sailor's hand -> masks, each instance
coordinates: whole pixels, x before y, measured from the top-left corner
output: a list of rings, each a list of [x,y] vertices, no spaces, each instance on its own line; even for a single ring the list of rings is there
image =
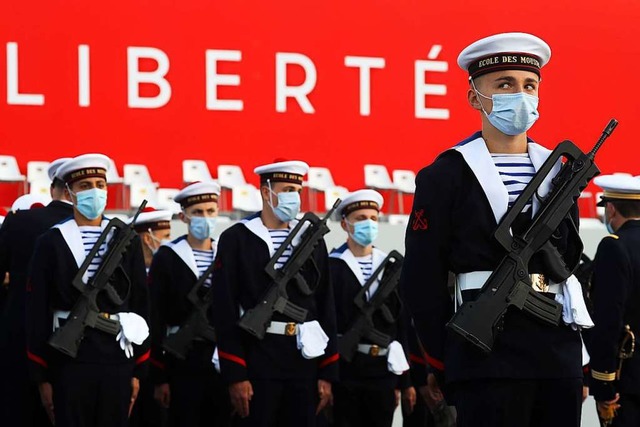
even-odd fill
[[[320,413],[326,406],[332,404],[333,400],[332,389],[331,383],[327,381],[323,380],[318,380],[318,390],[319,402],[316,411],[316,415]]]
[[[603,422],[611,422],[616,415],[617,410],[622,406],[618,403],[620,396],[617,392],[614,399],[609,401],[597,401],[596,404],[599,416]]]
[[[138,395],[140,386],[139,379],[135,377],[134,376],[131,380],[131,388],[132,388],[130,404],[128,413],[130,417],[134,405],[136,400],[137,400]]]
[[[229,386],[229,391],[231,402],[236,413],[242,418],[248,417],[250,410],[250,401],[253,395],[253,391],[251,383],[247,380],[234,383]]]
[[[55,425],[55,421],[54,408],[52,394],[52,387],[50,383],[46,382],[38,384],[41,402],[52,424]]]
[[[168,383],[162,383],[164,384],[157,385],[154,390],[154,399],[159,403],[161,407],[165,408],[169,408],[170,404],[170,388]]]

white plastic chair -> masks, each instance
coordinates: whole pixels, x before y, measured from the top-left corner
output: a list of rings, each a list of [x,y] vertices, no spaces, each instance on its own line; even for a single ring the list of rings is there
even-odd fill
[[[244,175],[240,166],[234,165],[219,165],[217,169],[218,173],[218,181],[219,185],[223,188],[232,189],[236,186],[243,185],[247,184]]]
[[[365,182],[365,186],[377,190],[389,191],[389,202],[388,213],[394,213],[394,194],[397,190],[389,174],[387,168],[383,165],[367,164],[364,166]]]
[[[106,175],[107,183],[110,184],[120,184],[124,182],[123,178],[119,175],[117,168],[117,167],[114,160],[110,158],[109,161],[109,166],[107,170]]]
[[[394,170],[392,173],[393,178],[393,182],[397,192],[399,207],[399,213],[404,215],[404,194],[414,194],[416,186],[415,185],[415,178],[416,176],[414,172],[410,170]]]
[[[130,208],[136,209],[139,207],[143,200],[147,200],[149,206],[157,206],[158,202],[157,189],[154,183],[132,183],[130,186]]]
[[[0,183],[22,183],[22,190],[21,194],[26,194],[26,177],[21,174],[16,158],[13,156],[4,155],[0,155]]]
[[[346,187],[338,186],[328,187],[324,192],[325,198],[325,208],[328,212],[333,206],[333,205],[338,198],[342,199],[350,192]]]
[[[157,209],[162,210],[168,210],[176,214],[181,212],[181,208],[179,204],[174,201],[174,196],[178,194],[180,190],[175,188],[158,188],[156,192],[157,198]]]
[[[206,162],[202,160],[183,160],[182,164],[183,172],[183,182],[187,184],[199,181],[210,181],[213,179],[210,172],[209,168]]]
[[[49,181],[48,172],[48,168],[51,162],[41,161],[29,161],[27,164],[27,183],[31,184],[36,181]]]
[[[124,171],[124,183],[128,185],[137,184],[154,184],[157,188],[157,183],[153,182],[150,176],[148,169],[146,165],[138,164],[125,164],[123,169]]]
[[[243,185],[237,185],[232,188],[232,206],[233,210],[252,213],[262,210],[262,200],[260,194],[260,190],[250,184],[245,184]]]
[[[48,176],[44,179],[45,180],[41,179],[30,182],[29,187],[29,194],[33,195],[50,197],[50,192],[51,182],[49,181]]]
[[[309,211],[317,211],[317,192],[324,192],[327,188],[336,187],[330,170],[328,168],[320,167],[310,167],[307,176],[306,186],[308,190],[309,204]]]

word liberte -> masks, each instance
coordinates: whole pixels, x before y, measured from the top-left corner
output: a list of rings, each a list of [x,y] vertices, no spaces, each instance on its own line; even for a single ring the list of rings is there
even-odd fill
[[[155,109],[164,107],[171,100],[172,86],[167,76],[170,66],[169,56],[160,49],[153,47],[127,47],[127,78],[128,108]],[[315,109],[307,96],[314,90],[317,80],[317,69],[311,58],[301,53],[291,52],[276,52],[275,57],[276,81],[275,86],[276,112],[287,112],[287,99],[293,99],[304,113],[315,114]],[[221,99],[218,95],[218,88],[225,86],[239,86],[241,82],[240,75],[234,74],[223,74],[218,71],[218,65],[222,62],[241,62],[243,53],[239,50],[207,49],[205,55],[206,109],[220,111],[242,111],[244,107],[243,99]],[[444,96],[448,92],[444,84],[430,84],[425,81],[427,72],[443,73],[448,71],[448,62],[435,60],[442,49],[441,45],[434,45],[428,55],[428,60],[416,60],[414,66],[414,112],[416,118],[445,120],[449,119],[449,110],[444,108],[430,108],[426,106],[426,96]],[[45,95],[40,93],[31,93],[19,90],[18,43],[9,41],[6,45],[7,87],[7,105],[30,105],[41,106],[45,104]],[[380,57],[344,56],[344,67],[359,69],[359,115],[369,116],[371,112],[371,70],[385,68],[385,59]],[[90,106],[90,46],[82,43],[78,48],[78,104],[81,108]],[[291,85],[287,83],[287,67],[290,65],[300,66],[304,72],[304,80],[301,84]],[[142,96],[140,89],[142,83],[157,86],[157,94],[150,96]],[[158,66],[152,71],[139,69],[139,60],[154,61]]]

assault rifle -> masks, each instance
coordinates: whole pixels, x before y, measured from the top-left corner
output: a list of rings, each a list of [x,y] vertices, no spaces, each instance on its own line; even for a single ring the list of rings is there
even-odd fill
[[[86,327],[94,328],[115,336],[120,332],[120,322],[110,318],[99,310],[97,303],[97,297],[103,290],[114,305],[121,305],[124,301],[110,282],[117,269],[121,269],[122,257],[137,234],[134,228],[136,220],[148,202],[144,200],[140,206],[129,226],[118,218],[114,218],[109,221],[73,279],[72,284],[81,293],[64,325],[56,330],[48,342],[51,346],[72,358],[76,357],[81,342],[84,337],[84,331]],[[101,247],[111,233],[115,233],[108,244],[107,252],[102,256],[102,262],[91,279],[85,285],[83,278]]]
[[[319,277],[320,273],[313,261],[312,255],[317,245],[330,230],[327,225],[327,221],[342,201],[338,198],[330,211],[321,219],[313,213],[307,212],[301,219],[278,249],[265,267],[265,271],[273,281],[267,291],[256,306],[246,311],[238,323],[240,327],[259,339],[263,339],[272,317],[275,312],[281,313],[298,323],[304,322],[308,314],[307,310],[294,304],[288,300],[287,288],[290,281],[294,282],[299,292],[307,296],[312,295],[317,287],[317,282],[312,289],[300,272],[308,260]],[[279,270],[274,267],[281,256],[302,232],[300,242],[293,248],[292,253],[288,260]]]
[[[569,213],[576,200],[592,178],[601,173],[593,161],[596,153],[618,124],[615,119],[611,119],[593,149],[587,155],[568,139],[559,144],[504,216],[495,232],[495,237],[507,253],[483,286],[477,299],[463,304],[446,326],[487,353],[492,350],[495,334],[502,330],[504,315],[510,305],[524,311],[540,321],[550,325],[559,325],[563,305],[533,290],[528,270],[529,261],[534,254],[542,252],[550,268],[551,278],[556,281],[565,279],[570,276],[575,266],[570,267],[565,265],[558,250],[548,241]],[[512,235],[512,225],[525,206],[535,196],[540,202],[540,208],[524,232]],[[567,159],[556,176],[552,180],[552,188],[544,198],[539,198],[538,189],[561,158]]]
[[[389,324],[397,320],[385,304],[387,299],[397,288],[402,268],[403,256],[393,249],[375,270],[354,299],[354,303],[360,312],[358,316],[352,323],[346,333],[339,338],[338,345],[340,357],[348,362],[352,361],[360,342],[364,338],[381,347],[388,347],[391,341],[391,337],[375,329],[373,322],[373,316],[378,310]],[[370,288],[377,279],[384,269],[384,275],[380,281],[378,288],[368,302],[366,295]]]
[[[202,296],[199,295],[208,277],[210,276],[214,268],[215,262],[212,262],[191,289],[187,297],[193,308],[185,322],[180,327],[176,333],[168,335],[163,342],[163,349],[178,359],[184,360],[194,340],[200,338],[211,342],[215,342],[216,337],[214,329],[210,324],[207,316],[207,312],[213,300],[212,286],[206,289]]]

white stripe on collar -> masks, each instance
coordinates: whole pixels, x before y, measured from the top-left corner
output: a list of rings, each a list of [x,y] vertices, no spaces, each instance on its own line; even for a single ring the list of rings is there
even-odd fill
[[[478,180],[488,200],[497,224],[502,219],[508,208],[509,197],[508,192],[502,180],[487,148],[484,140],[481,136],[460,146],[451,148],[461,153],[464,159]],[[533,142],[528,142],[528,153],[536,173],[548,157],[551,151]],[[545,179],[541,185],[538,192],[541,197],[545,196],[549,191],[551,187],[551,181],[558,171],[561,165],[559,160],[550,173]],[[533,201],[533,215],[539,210],[539,202],[534,196]]]
[[[164,244],[173,250],[179,257],[191,270],[194,274],[197,279],[200,275],[195,259],[192,248],[189,244],[186,235],[180,238],[171,242]],[[212,238],[212,247],[215,259],[217,245],[215,241]]]
[[[79,269],[86,258],[85,251],[80,230],[76,221],[73,218],[57,224],[52,227],[59,229],[62,236],[70,250]],[[104,230],[110,219],[103,217],[100,227]],[[110,241],[113,236],[113,230],[107,238],[106,243]],[[84,283],[87,283],[87,272],[83,278]]]

